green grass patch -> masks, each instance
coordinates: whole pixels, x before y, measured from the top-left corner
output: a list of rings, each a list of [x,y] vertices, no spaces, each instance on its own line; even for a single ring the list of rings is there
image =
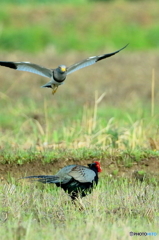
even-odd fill
[[[28,3],[23,4],[19,4],[20,0],[12,5],[9,0],[0,11],[1,28],[0,37],[0,49],[5,50],[33,52],[43,51],[50,47],[54,48],[58,52],[62,53],[71,50],[92,52],[99,52],[111,46],[115,48],[119,48],[130,42],[129,50],[139,50],[155,49],[158,45],[158,25],[156,25],[158,14],[156,10],[159,6],[157,1],[146,2],[143,9],[143,3],[139,2],[135,3],[131,2],[124,2],[102,3],[96,3],[78,0],[73,3],[68,1],[64,3],[58,4],[47,1],[41,6],[39,1],[32,1],[33,5]],[[140,15],[136,14],[140,10]]]
[[[67,101],[67,104],[61,107],[57,106],[50,108],[44,104],[41,108],[41,103],[39,104],[30,100],[25,100],[19,103],[14,101],[6,103],[6,101],[4,101],[5,108],[2,107],[0,123],[3,129],[1,134],[2,140],[5,144],[19,144],[19,139],[21,143],[21,146],[28,141],[28,147],[35,146],[36,141],[40,146],[49,147],[49,145],[56,146],[60,145],[64,147],[83,146],[93,146],[105,148],[120,148],[127,149],[144,148],[146,141],[148,141],[148,137],[152,137],[156,135],[157,117],[151,119],[149,109],[144,109],[144,113],[140,112],[136,112],[136,108],[131,111],[126,109],[124,111],[120,108],[107,107],[107,111],[102,105],[97,112],[94,107],[82,108],[77,108],[76,103]],[[1,104],[3,107],[3,100]]]
[[[59,0],[58,2],[55,0],[30,0],[26,1],[20,0],[15,0],[14,3],[14,4],[28,5],[32,5],[37,4],[35,5],[43,4],[41,5],[50,4],[66,4],[64,3],[69,4],[67,3],[76,4],[82,4],[87,3],[87,0],[73,0],[75,1],[67,0]],[[1,3],[6,4],[12,4],[13,2],[10,0],[2,0]]]

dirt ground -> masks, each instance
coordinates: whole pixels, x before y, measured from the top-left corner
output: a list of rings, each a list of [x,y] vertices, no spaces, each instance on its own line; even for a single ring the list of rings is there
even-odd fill
[[[67,163],[64,159],[51,162],[52,163],[45,163],[44,165],[40,159],[36,159],[36,160],[30,163],[26,163],[21,165],[19,164],[0,164],[0,172],[1,180],[6,180],[10,175],[10,177],[14,177],[15,179],[31,175],[46,175],[44,174],[52,175],[56,173],[59,169],[67,165],[76,164],[82,165],[86,165],[94,161],[98,161],[98,159],[90,159],[76,160],[72,158],[71,160],[71,157]],[[139,171],[143,171],[150,177],[154,177],[159,178],[159,157],[152,157],[140,159],[142,160],[138,162],[134,162],[131,167],[125,167],[123,163],[118,163],[119,159],[114,157],[114,159],[109,160],[109,158],[101,160],[102,169],[103,169],[102,175],[112,176],[114,175],[114,171],[118,171],[116,175],[116,177],[120,176],[125,177],[133,177],[134,172]]]

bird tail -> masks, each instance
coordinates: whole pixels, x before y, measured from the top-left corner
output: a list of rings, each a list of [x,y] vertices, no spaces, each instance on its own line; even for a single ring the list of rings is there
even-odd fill
[[[44,87],[51,88],[52,88],[52,86],[50,82],[49,82],[44,85],[40,87],[42,88],[46,88]]]
[[[49,175],[51,176],[47,175],[40,175],[38,176],[30,176],[22,178],[20,179],[29,179],[31,181],[37,181],[43,183],[59,183],[60,181],[58,176],[54,175]]]

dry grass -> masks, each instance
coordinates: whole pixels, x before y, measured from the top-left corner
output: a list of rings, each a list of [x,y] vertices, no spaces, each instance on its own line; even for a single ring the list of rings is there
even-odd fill
[[[1,225],[3,226],[0,231],[3,240],[8,239],[50,239],[50,237],[53,239],[109,239],[113,240],[118,239],[132,239],[129,235],[129,231],[138,232],[157,232],[159,219],[158,212],[158,197],[155,197],[159,187],[149,186],[144,183],[129,181],[125,179],[113,179],[110,177],[105,178],[101,180],[97,190],[96,188],[92,194],[81,200],[85,210],[79,211],[78,206],[74,206],[67,195],[63,191],[52,186],[44,186],[38,185],[38,189],[34,184],[30,185],[26,185],[25,182],[21,182],[13,184],[5,184],[1,185],[1,198],[2,202],[1,211]],[[152,238],[147,236],[147,240]]]

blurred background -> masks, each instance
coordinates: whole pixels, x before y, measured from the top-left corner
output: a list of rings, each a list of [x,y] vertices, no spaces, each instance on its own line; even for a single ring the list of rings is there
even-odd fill
[[[63,147],[71,148],[99,146],[105,149],[113,148],[126,149],[143,148],[159,150],[158,137],[158,124],[159,72],[158,68],[159,56],[159,1],[129,0],[100,1],[86,0],[62,1],[44,0],[20,1],[1,0],[0,17],[0,61],[27,61],[39,64],[49,68],[55,68],[60,64],[70,65],[91,56],[98,55],[115,51],[129,43],[126,49],[114,56],[89,67],[78,71],[68,76],[64,85],[60,86],[55,95],[51,95],[51,90],[40,88],[48,79],[31,73],[15,71],[4,67],[0,67],[0,145],[2,149],[8,147],[28,149],[33,147],[37,149]]]

